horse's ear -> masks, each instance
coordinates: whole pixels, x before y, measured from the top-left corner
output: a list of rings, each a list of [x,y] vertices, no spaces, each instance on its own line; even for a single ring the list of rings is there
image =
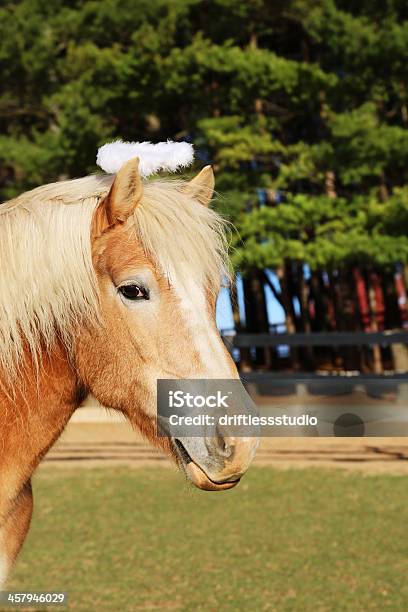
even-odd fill
[[[131,215],[142,198],[143,190],[141,178],[139,172],[139,158],[135,157],[124,164],[117,174],[106,199],[106,208],[107,218],[110,224],[118,222],[124,222]]]
[[[208,206],[212,198],[215,184],[215,180],[212,166],[208,165],[201,170],[195,177],[184,186],[183,191],[189,194],[201,204],[205,206]]]
[[[141,179],[138,168],[139,166],[139,158],[135,157],[124,164],[117,174],[108,194],[100,204],[96,221],[97,226],[96,233],[99,234],[105,229],[118,223],[124,223],[133,212],[141,200],[143,192],[143,188]]]

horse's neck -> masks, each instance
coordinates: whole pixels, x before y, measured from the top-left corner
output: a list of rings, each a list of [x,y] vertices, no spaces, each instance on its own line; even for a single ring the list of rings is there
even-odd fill
[[[80,386],[64,350],[61,346],[56,346],[52,353],[42,355],[38,368],[34,367],[28,353],[24,363],[20,364],[21,375],[12,384],[6,383],[7,377],[0,369],[0,584],[5,580],[23,542],[29,526],[32,509],[32,493],[30,479],[33,472],[44,454],[61,433],[72,413],[81,401]]]
[[[21,374],[12,385],[5,383],[6,377],[0,370],[0,503],[5,489],[9,491],[7,497],[12,497],[22,484],[28,479],[43,455],[59,436],[73,412],[81,401],[81,388],[74,370],[70,364],[66,352],[59,344],[48,355],[45,351],[40,359],[38,369],[34,366],[29,355],[20,367]]]

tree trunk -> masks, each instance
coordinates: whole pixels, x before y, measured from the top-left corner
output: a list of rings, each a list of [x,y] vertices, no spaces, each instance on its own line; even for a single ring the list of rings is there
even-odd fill
[[[309,287],[305,280],[303,267],[303,263],[298,263],[297,270],[298,290],[301,314],[302,330],[305,333],[312,333],[309,310],[309,306],[310,292]],[[306,368],[309,370],[314,370],[314,354],[313,347],[307,345],[302,352],[304,356]]]
[[[249,333],[256,333],[269,332],[269,326],[264,288],[262,276],[262,271],[254,271],[248,278],[244,278],[243,281],[245,300],[246,330]],[[254,361],[257,366],[270,366],[270,349],[255,347],[255,357]]]
[[[371,331],[374,332],[379,331],[378,319],[377,316],[378,306],[376,298],[376,275],[371,273],[370,278],[369,294],[371,321]],[[372,347],[373,355],[373,368],[375,373],[379,374],[383,373],[383,367],[382,362],[381,351],[380,346],[377,344]]]
[[[394,277],[394,282],[392,286],[390,282],[387,285],[386,296],[389,297],[392,305],[387,305],[386,311],[387,315],[388,328],[395,328],[399,327],[408,328],[407,294],[403,276],[401,272],[397,271]],[[392,308],[393,304],[398,305],[396,309]],[[397,309],[398,309],[399,318],[397,315]],[[390,319],[388,323],[388,316],[390,316]],[[394,312],[394,317],[391,316]]]
[[[354,331],[360,327],[356,310],[356,297],[353,291],[353,280],[351,270],[341,270],[339,276],[338,290],[339,310],[339,315],[340,329],[343,331]],[[361,349],[353,346],[351,347],[344,347],[342,350],[345,370],[362,370],[362,356]]]
[[[296,333],[295,317],[294,316],[293,305],[291,297],[287,275],[287,265],[282,265],[277,270],[277,275],[279,279],[281,290],[282,301],[285,313],[285,324],[287,333],[293,334]],[[291,347],[292,366],[294,370],[299,370],[299,352],[297,347]]]
[[[230,287],[229,291],[233,314],[234,327],[237,334],[242,330],[242,324],[240,316],[238,298],[236,282],[233,282]],[[239,365],[241,371],[249,371],[251,368],[249,354],[249,350],[246,346],[239,349],[240,358]]]
[[[353,271],[353,273],[355,284],[358,301],[360,316],[361,323],[364,330],[367,333],[370,329],[370,309],[365,280],[360,270],[356,267]]]

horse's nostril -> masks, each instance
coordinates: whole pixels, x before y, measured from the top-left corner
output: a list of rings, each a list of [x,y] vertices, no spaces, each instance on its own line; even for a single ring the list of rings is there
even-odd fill
[[[234,453],[234,447],[233,445],[229,443],[228,439],[224,437],[219,435],[218,437],[217,435],[217,449],[221,455],[227,458],[231,458]]]
[[[222,456],[226,458],[231,458],[234,453],[234,446],[233,441],[231,438],[224,434],[221,427],[218,425],[216,429],[216,436],[215,443],[216,451]]]
[[[224,437],[220,435],[217,435],[216,439],[217,439],[218,448],[223,452],[224,451],[226,447]]]

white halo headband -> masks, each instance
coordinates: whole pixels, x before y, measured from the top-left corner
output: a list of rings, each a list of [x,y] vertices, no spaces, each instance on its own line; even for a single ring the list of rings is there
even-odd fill
[[[194,156],[193,145],[186,142],[181,142],[177,143],[172,141],[162,142],[155,144],[148,142],[125,142],[118,140],[99,147],[96,162],[107,173],[117,173],[126,162],[135,157],[139,157],[139,172],[142,177],[146,177],[156,173],[161,170],[170,172],[174,172],[178,169],[187,167],[192,164]]]

